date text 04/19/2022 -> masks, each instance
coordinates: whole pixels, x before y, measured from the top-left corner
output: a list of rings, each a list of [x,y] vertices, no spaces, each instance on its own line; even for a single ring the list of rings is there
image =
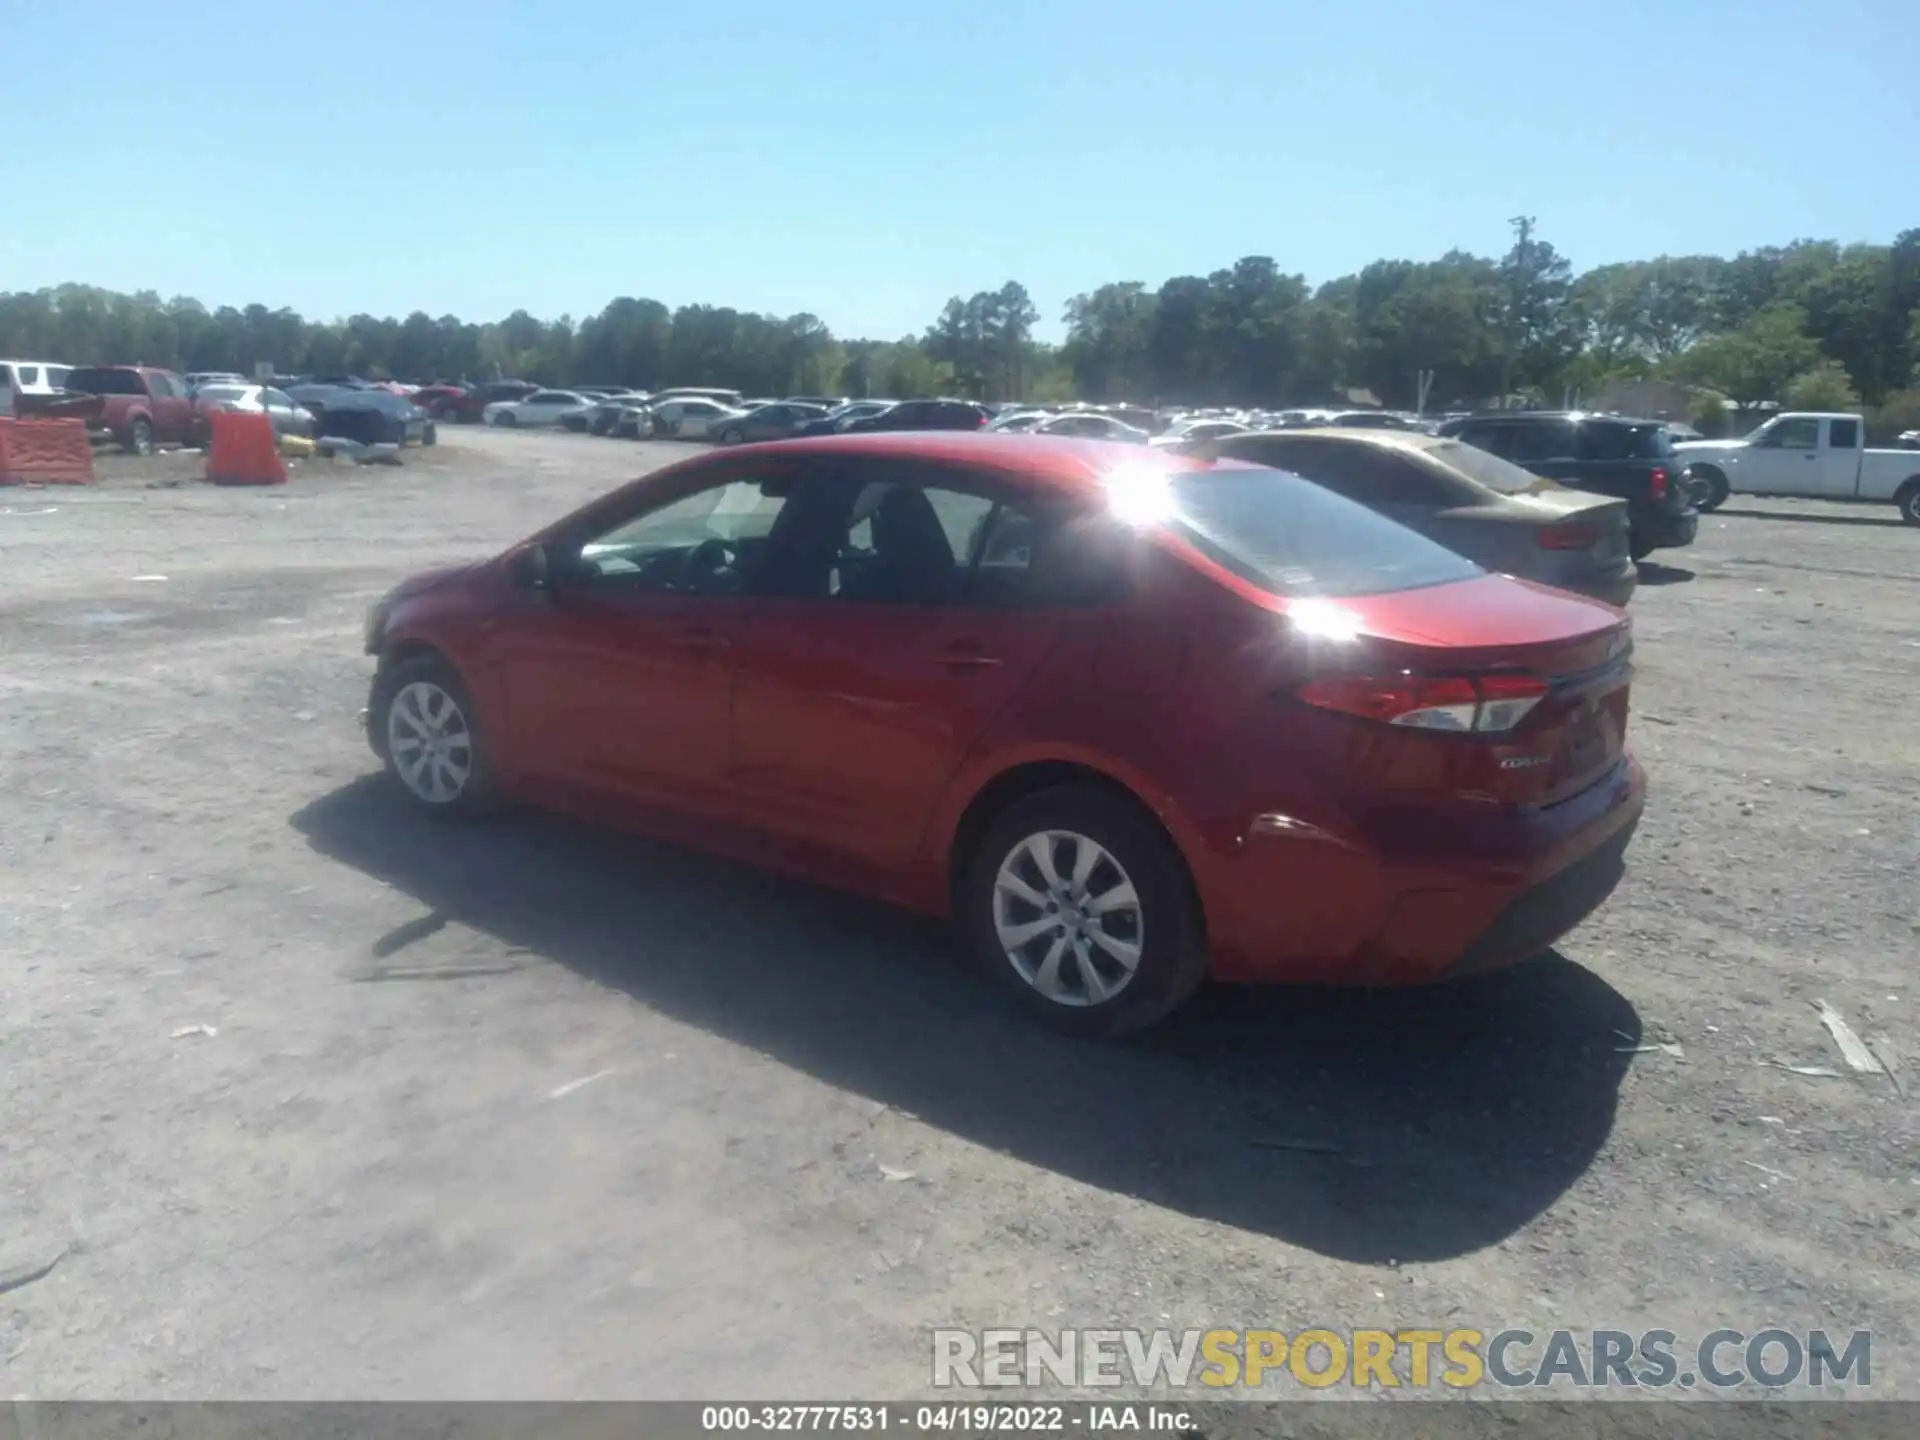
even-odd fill
[[[874,1404],[713,1405],[701,1407],[701,1431],[714,1432],[987,1433],[1069,1434],[1135,1431],[1181,1433],[1194,1428],[1195,1421],[1183,1410],[1171,1405],[1138,1403],[1027,1404],[942,1402],[927,1404]]]

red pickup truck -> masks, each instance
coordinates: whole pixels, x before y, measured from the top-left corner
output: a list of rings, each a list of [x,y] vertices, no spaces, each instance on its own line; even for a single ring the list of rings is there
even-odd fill
[[[137,366],[76,367],[67,378],[67,391],[99,396],[103,402],[100,412],[87,418],[88,429],[96,438],[109,437],[129,453],[148,456],[158,444],[168,443],[193,445],[203,443],[206,422],[190,395],[184,377],[171,371]]]

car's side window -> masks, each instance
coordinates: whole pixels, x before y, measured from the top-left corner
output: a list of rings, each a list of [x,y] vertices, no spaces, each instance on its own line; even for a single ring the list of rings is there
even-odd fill
[[[1829,444],[1832,449],[1851,449],[1858,448],[1860,443],[1860,421],[1853,419],[1836,419],[1829,422]]]
[[[1494,452],[1523,465],[1573,459],[1576,453],[1575,426],[1563,420],[1521,424],[1511,427],[1507,450]]]
[[[1461,428],[1457,436],[1461,441],[1505,458],[1511,458],[1510,436],[1512,427],[1501,425],[1471,424]]]
[[[1819,436],[1819,419],[1812,417],[1796,417],[1780,421],[1773,425],[1761,439],[1761,448],[1778,448],[1800,450],[1811,450],[1817,448]]]
[[[972,548],[995,507],[987,497],[904,478],[871,479],[859,485],[840,525],[840,535],[827,577],[827,596],[854,602],[925,605],[953,603],[960,597]]]
[[[1628,427],[1619,424],[1591,423],[1581,427],[1580,444],[1580,458],[1594,462],[1616,462],[1632,459],[1632,433]]]
[[[770,535],[787,501],[789,486],[777,480],[733,479],[673,500],[590,536],[563,559],[563,585],[605,594],[664,593],[689,594],[736,594],[745,591],[768,546]]]

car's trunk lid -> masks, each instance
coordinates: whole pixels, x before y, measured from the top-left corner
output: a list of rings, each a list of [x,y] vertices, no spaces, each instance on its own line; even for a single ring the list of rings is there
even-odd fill
[[[1605,605],[1508,577],[1490,576],[1470,581],[1338,602],[1359,625],[1351,663],[1375,675],[1468,679],[1494,693],[1538,679],[1538,694],[1522,717],[1509,728],[1458,733],[1385,725],[1401,743],[1379,748],[1380,779],[1393,786],[1410,780],[1416,788],[1443,787],[1462,799],[1546,806],[1574,796],[1609,773],[1624,753],[1631,673],[1631,621]]]

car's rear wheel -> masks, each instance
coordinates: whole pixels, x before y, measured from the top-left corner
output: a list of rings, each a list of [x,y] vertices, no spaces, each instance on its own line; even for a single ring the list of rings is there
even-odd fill
[[[1648,541],[1637,539],[1630,541],[1629,551],[1631,559],[1637,563],[1643,560],[1652,553],[1655,547]]]
[[[449,663],[434,657],[420,657],[394,664],[381,679],[370,719],[376,727],[387,770],[410,800],[431,815],[451,817],[473,816],[494,808],[496,801],[489,763],[474,704],[460,676]]]
[[[1906,482],[1896,495],[1895,500],[1904,521],[1910,525],[1920,526],[1920,477],[1914,477]]]
[[[1730,487],[1724,473],[1712,467],[1694,467],[1687,472],[1692,484],[1692,497],[1696,508],[1702,512],[1716,511],[1730,496]]]
[[[1093,784],[1046,789],[1015,801],[989,825],[971,860],[962,897],[967,928],[977,957],[1043,1024],[1082,1036],[1117,1036],[1149,1026],[1188,998],[1206,975],[1207,951],[1200,911],[1184,863],[1163,830],[1136,805]]]
[[[739,444],[743,442],[744,438],[743,432],[737,427],[729,427],[721,432],[719,439],[724,444]]]

